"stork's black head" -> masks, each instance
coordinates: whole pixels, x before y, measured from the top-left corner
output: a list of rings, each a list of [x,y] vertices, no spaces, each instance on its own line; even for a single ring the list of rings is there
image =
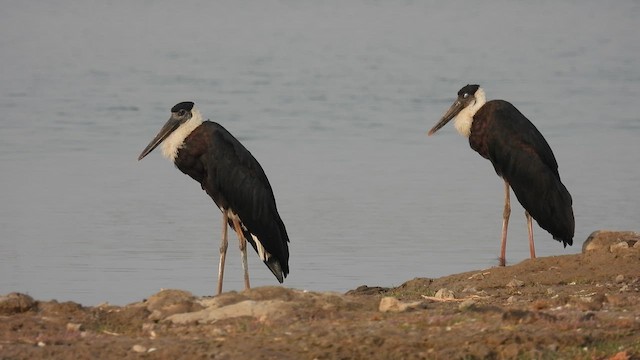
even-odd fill
[[[443,116],[439,122],[429,131],[428,135],[431,135],[437,131],[441,128],[452,119],[456,117],[462,110],[468,107],[476,105],[476,94],[480,88],[480,85],[467,85],[462,88],[458,91],[457,98],[448,110]],[[482,90],[479,92],[483,94]],[[481,101],[485,101],[482,95],[483,100]],[[476,108],[473,112],[477,111]]]
[[[171,112],[171,117],[165,124],[154,138],[141,153],[138,160],[142,159],[157,147],[164,140],[172,133],[192,117],[192,111],[194,107],[194,102],[187,101],[179,103],[172,107]]]
[[[467,98],[470,96],[475,94],[475,92],[481,87],[478,85],[466,85],[461,89],[459,90],[458,95],[459,98]]]
[[[173,113],[177,113],[181,111],[189,112],[193,109],[194,103],[195,102],[188,101],[184,101],[186,102],[181,102],[172,107],[171,112]]]

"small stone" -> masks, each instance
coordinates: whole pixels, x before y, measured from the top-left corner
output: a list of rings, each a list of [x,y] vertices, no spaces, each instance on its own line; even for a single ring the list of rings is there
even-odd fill
[[[37,344],[38,347],[45,347],[46,345],[46,343],[42,341],[39,341]]]
[[[620,251],[627,250],[629,249],[629,245],[627,242],[623,241],[621,242],[619,242],[610,246],[610,252],[616,252]]]
[[[621,275],[616,276],[615,281],[616,283],[620,283],[624,281],[624,275],[620,274]]]
[[[475,308],[476,304],[476,301],[472,299],[465,299],[458,307],[458,308],[460,311],[469,310]]]
[[[445,288],[442,288],[438,290],[434,296],[435,298],[444,299],[455,299],[455,297],[454,292],[450,290]]]
[[[546,293],[549,295],[553,295],[557,292],[552,288],[547,288]]]
[[[66,327],[67,331],[74,332],[79,332],[84,330],[84,328],[82,324],[72,323],[67,323]]]
[[[139,353],[142,353],[147,352],[147,348],[141,345],[137,344],[132,347],[132,351]]]
[[[225,319],[246,316],[264,320],[267,319],[272,320],[287,316],[290,316],[290,312],[293,306],[293,302],[274,299],[275,300],[265,300],[261,301],[245,300],[238,303],[225,306],[218,308],[211,307],[199,311],[180,314],[175,314],[170,316],[165,320],[178,324],[201,323],[210,323]]]
[[[166,289],[168,290],[163,290],[151,296],[146,302],[147,310],[151,312],[149,316],[149,320],[162,320],[172,315],[177,314],[193,312],[198,311],[203,309],[203,306],[197,303],[196,299],[190,292],[179,290]]]
[[[513,279],[508,283],[507,283],[506,287],[513,288],[519,287],[523,287],[525,285],[524,281],[519,280],[515,279]]]
[[[404,312],[424,307],[425,306],[424,302],[420,301],[410,302],[403,302],[393,297],[385,297],[381,299],[379,306],[379,312]]]
[[[476,273],[472,275],[467,279],[471,280],[480,280],[485,278],[485,275],[487,275],[491,272],[486,272],[482,273]]]
[[[624,284],[620,289],[619,291],[622,292],[626,292],[630,291],[629,286],[626,284]]]
[[[515,303],[516,299],[514,296],[510,296],[507,300],[508,305],[509,304],[511,304]]]

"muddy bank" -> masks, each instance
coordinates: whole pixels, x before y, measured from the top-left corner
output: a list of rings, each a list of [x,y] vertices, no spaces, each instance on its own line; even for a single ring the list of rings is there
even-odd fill
[[[108,306],[86,307],[73,302],[39,301],[22,294],[8,294],[0,298],[0,359],[38,358],[176,358],[180,357],[225,359],[254,358],[275,359],[442,358],[555,358],[640,359],[640,237],[637,233],[599,232],[585,242],[583,254],[540,258],[501,268],[492,268],[433,279],[415,278],[396,288],[362,286],[343,294],[327,292],[309,292],[281,287],[264,287],[242,292],[229,292],[217,297],[198,298],[179,290],[166,290],[153,295],[143,301],[125,306]]]

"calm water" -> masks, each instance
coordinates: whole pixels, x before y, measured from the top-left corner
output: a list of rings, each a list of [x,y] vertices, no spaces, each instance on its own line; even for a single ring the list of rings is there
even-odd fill
[[[539,127],[556,153],[563,181],[573,195],[576,220],[575,246],[565,249],[536,225],[538,255],[576,254],[587,235],[598,228],[640,230],[640,114],[640,42],[636,40],[640,5],[637,1],[513,2],[459,2],[243,1],[119,2],[11,2],[4,5],[0,21],[0,293],[25,292],[40,299],[74,300],[89,305],[105,301],[121,304],[140,300],[162,288],[183,288],[201,296],[214,293],[222,217],[196,182],[179,172],[156,151],[140,163],[135,158],[169,116],[169,108],[179,101],[194,100],[204,115],[223,124],[253,152],[268,174],[291,239],[291,273],[284,285],[300,289],[345,291],[363,284],[393,286],[415,277],[434,277],[497,265],[502,206],[502,183],[487,160],[481,159],[451,125],[428,139],[426,133],[448,107],[461,86],[480,82],[489,97],[510,100]],[[529,257],[523,209],[515,203],[506,260],[513,264]],[[242,290],[240,255],[232,236],[225,290]],[[249,266],[254,287],[278,283],[252,252]]]

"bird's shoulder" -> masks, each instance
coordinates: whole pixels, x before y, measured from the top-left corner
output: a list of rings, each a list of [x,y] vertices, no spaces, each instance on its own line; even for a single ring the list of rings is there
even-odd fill
[[[205,142],[209,144],[203,156],[210,158],[210,163],[230,169],[234,168],[237,169],[243,168],[246,174],[252,174],[257,177],[261,178],[265,177],[262,167],[249,150],[234,136],[223,126],[215,122],[206,120],[199,128],[202,133],[202,137],[206,138]]]
[[[557,170],[557,163],[550,147],[546,140],[536,126],[512,104],[503,100],[492,100],[485,105],[487,113],[484,117],[487,119],[485,124],[486,142],[487,150],[490,157],[498,156],[498,153],[506,154],[508,152],[512,154],[519,151],[539,158],[551,168]]]

